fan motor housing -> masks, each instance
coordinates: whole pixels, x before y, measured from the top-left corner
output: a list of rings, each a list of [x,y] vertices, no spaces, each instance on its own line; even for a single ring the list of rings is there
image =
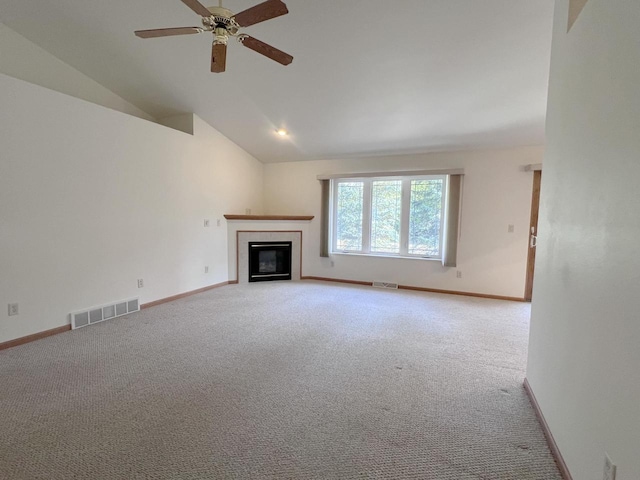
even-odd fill
[[[216,30],[221,28],[226,30],[231,35],[236,35],[238,32],[240,27],[233,18],[234,14],[233,12],[223,7],[210,7],[206,9],[211,12],[211,17],[206,17],[202,19],[203,23],[206,27],[211,27]]]

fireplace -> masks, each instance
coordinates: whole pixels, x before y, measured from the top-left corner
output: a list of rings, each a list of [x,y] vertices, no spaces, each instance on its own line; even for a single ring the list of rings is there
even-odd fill
[[[284,244],[291,243],[291,261],[290,265],[291,275],[291,281],[301,280],[301,264],[302,256],[301,252],[302,238],[302,232],[291,230],[237,230],[230,233],[230,246],[235,246],[236,248],[230,251],[231,258],[236,257],[236,275],[237,283],[249,283],[250,262],[251,252],[249,247],[249,243],[262,245],[271,243],[276,244]]]
[[[249,242],[249,282],[284,280],[291,280],[292,242]]]

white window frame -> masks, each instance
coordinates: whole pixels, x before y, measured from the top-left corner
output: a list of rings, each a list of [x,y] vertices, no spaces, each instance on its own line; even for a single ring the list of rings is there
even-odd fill
[[[360,177],[356,178],[350,177],[331,179],[331,194],[330,222],[331,254],[343,254],[364,255],[380,257],[392,257],[441,260],[443,255],[446,202],[447,197],[448,175],[414,175],[412,176],[392,176]],[[411,195],[411,182],[417,180],[433,180],[435,179],[442,180],[443,184],[440,223],[439,250],[439,256],[428,256],[417,254],[410,254],[408,250],[410,219]],[[400,246],[399,253],[371,252],[372,196],[372,183],[376,181],[402,181],[400,240]],[[337,241],[337,222],[338,184],[354,182],[363,182],[362,250],[340,250],[336,249]]]

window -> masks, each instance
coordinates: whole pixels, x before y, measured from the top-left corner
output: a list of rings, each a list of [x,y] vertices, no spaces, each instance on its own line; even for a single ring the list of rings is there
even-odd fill
[[[343,251],[351,250],[354,251],[361,251],[363,242],[363,232],[362,228],[363,216],[363,198],[364,186],[363,182],[339,182],[337,189],[337,197],[335,213],[336,225],[336,249]]]
[[[444,210],[447,184],[445,175],[437,176],[389,177],[354,179],[332,179],[332,214],[333,218],[332,251],[336,253],[354,253],[376,255],[409,256],[435,258],[442,258]]]

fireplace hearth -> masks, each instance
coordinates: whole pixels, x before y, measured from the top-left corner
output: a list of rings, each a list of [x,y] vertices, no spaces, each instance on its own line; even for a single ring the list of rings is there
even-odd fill
[[[292,242],[279,241],[277,242],[249,242],[248,249],[249,247],[249,282],[287,280],[291,280],[292,276],[291,272],[292,246]]]

